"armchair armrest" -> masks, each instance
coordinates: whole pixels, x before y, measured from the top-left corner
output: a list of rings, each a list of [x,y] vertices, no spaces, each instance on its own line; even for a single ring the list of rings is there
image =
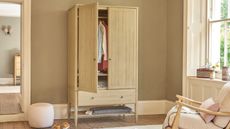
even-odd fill
[[[202,103],[203,102],[196,101],[183,96],[177,95],[176,96],[179,100],[180,102],[180,100],[183,101],[187,101],[194,104],[201,105]]]
[[[177,111],[177,112],[172,125],[172,129],[178,129],[179,125],[180,114],[183,106],[184,106],[197,111],[207,113],[212,115],[221,116],[228,116],[228,117],[230,116],[230,112],[216,112],[202,108],[198,107],[197,106],[202,104],[202,103],[188,98],[178,95],[175,96],[178,98],[178,101],[176,101],[177,106],[178,104]],[[229,124],[226,129],[230,129],[230,122]],[[189,102],[187,103],[183,102],[185,101]],[[195,103],[196,105],[195,107],[194,105]]]
[[[221,116],[230,116],[230,112],[216,112],[202,108],[193,106],[194,105],[187,104],[183,102],[178,101],[176,102],[179,106],[183,106],[188,107],[194,110],[201,112],[207,113],[212,115]]]

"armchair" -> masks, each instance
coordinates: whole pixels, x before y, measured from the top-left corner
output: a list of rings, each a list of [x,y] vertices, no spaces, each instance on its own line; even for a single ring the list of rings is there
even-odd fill
[[[202,103],[179,95],[175,96],[179,99],[176,102],[176,106],[171,109],[168,113],[163,126],[163,129],[230,129],[230,83],[227,83],[221,90],[217,98],[216,97],[216,102],[220,104],[220,111],[216,112],[203,108],[199,107]],[[201,117],[199,113],[200,112],[202,112],[216,116],[212,122],[208,123],[205,122]],[[225,122],[225,124],[219,124],[222,123]]]

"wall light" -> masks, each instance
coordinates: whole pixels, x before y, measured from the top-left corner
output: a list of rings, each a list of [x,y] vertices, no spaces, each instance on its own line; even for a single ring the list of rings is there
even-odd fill
[[[12,31],[12,27],[9,25],[2,25],[2,30],[5,34],[6,35],[11,35]]]

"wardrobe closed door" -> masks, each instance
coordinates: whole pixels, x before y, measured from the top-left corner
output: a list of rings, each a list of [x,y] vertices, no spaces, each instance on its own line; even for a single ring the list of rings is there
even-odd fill
[[[115,8],[111,7],[113,8],[109,8],[109,68],[108,66],[109,72],[108,70],[109,74],[108,88],[111,89],[119,89],[132,88],[136,88],[137,84],[137,80],[138,54],[138,37],[137,39],[138,33],[138,16],[137,9],[135,8]]]
[[[98,83],[97,76],[97,47],[98,49],[97,43],[98,45],[97,41],[98,31],[97,33],[98,25],[98,6],[96,2],[95,4],[91,4],[80,6],[79,7],[79,90],[84,91],[92,92],[96,92],[97,90],[97,81]]]

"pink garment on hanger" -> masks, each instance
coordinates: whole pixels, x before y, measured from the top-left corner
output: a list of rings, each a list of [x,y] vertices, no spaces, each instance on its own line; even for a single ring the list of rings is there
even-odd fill
[[[102,62],[100,63],[98,63],[98,67],[99,71],[106,73],[108,72],[108,56],[107,58],[108,52],[108,27],[103,21],[102,23],[104,26],[104,32],[105,32],[103,36],[103,51]]]

